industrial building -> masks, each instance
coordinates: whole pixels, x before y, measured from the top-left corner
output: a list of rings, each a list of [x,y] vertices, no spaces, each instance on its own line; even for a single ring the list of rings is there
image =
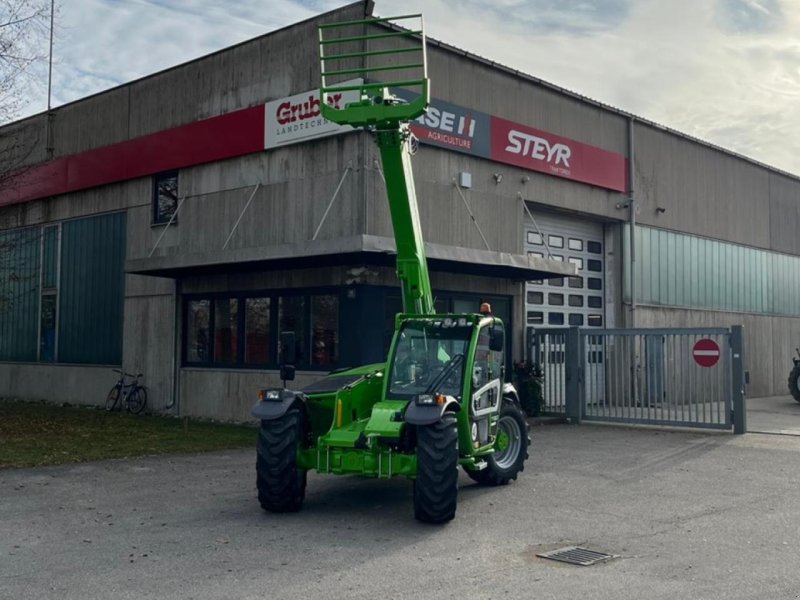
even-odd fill
[[[335,368],[382,361],[401,301],[394,268],[394,244],[377,150],[369,134],[329,123],[319,115],[318,23],[362,18],[372,13],[372,2],[357,3],[121,86],[0,128],[0,395],[100,404],[116,378],[113,367],[144,373],[151,409],[230,420],[246,420],[257,388],[278,383],[278,333],[293,330],[298,338],[298,387]],[[793,350],[800,342],[800,187],[799,178],[431,39],[427,40],[432,109],[411,126],[421,145],[413,160],[419,206],[438,309],[473,312],[485,300],[508,323],[510,357],[523,357],[527,327],[595,328],[744,326],[751,396],[784,394]],[[531,267],[541,270],[541,279],[528,279]]]

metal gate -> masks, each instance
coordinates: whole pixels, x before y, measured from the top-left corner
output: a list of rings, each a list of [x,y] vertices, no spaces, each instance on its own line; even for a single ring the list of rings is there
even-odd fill
[[[529,337],[529,357],[541,368],[543,396],[542,413],[566,416],[577,422],[582,420],[735,430],[738,434],[745,432],[743,348],[741,327],[694,329],[604,329],[554,328],[531,330]]]

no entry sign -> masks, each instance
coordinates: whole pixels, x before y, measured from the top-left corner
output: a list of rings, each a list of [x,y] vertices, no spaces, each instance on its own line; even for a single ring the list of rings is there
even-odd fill
[[[720,350],[719,346],[714,340],[705,338],[697,341],[693,347],[692,354],[695,361],[700,367],[713,367],[719,361],[720,355]]]

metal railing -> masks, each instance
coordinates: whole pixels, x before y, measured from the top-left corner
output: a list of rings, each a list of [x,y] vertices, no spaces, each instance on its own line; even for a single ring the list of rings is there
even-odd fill
[[[742,327],[687,329],[540,329],[531,334],[530,358],[540,366],[543,374],[543,413],[561,414],[577,422],[584,420],[703,428],[734,429],[738,434],[745,431]]]

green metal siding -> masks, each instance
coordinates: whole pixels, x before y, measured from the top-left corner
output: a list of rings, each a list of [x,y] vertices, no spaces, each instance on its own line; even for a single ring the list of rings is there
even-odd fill
[[[57,267],[58,245],[58,226],[49,226],[44,228],[42,248],[43,249],[42,262],[42,287],[45,289],[57,288]]]
[[[38,307],[39,299],[39,271],[41,228],[31,228],[0,233],[0,361],[35,361],[37,357]]]
[[[65,363],[98,364],[120,364],[122,353],[122,333],[124,294],[124,270],[126,231],[126,216],[124,212],[64,222],[62,227],[61,276],[59,297],[58,362]]]
[[[637,225],[635,238],[636,258],[635,269],[636,299],[638,303],[644,304],[791,316],[800,316],[800,257],[794,256]],[[626,224],[623,235],[625,260],[624,293],[626,302],[630,299],[630,261],[628,227]]]

